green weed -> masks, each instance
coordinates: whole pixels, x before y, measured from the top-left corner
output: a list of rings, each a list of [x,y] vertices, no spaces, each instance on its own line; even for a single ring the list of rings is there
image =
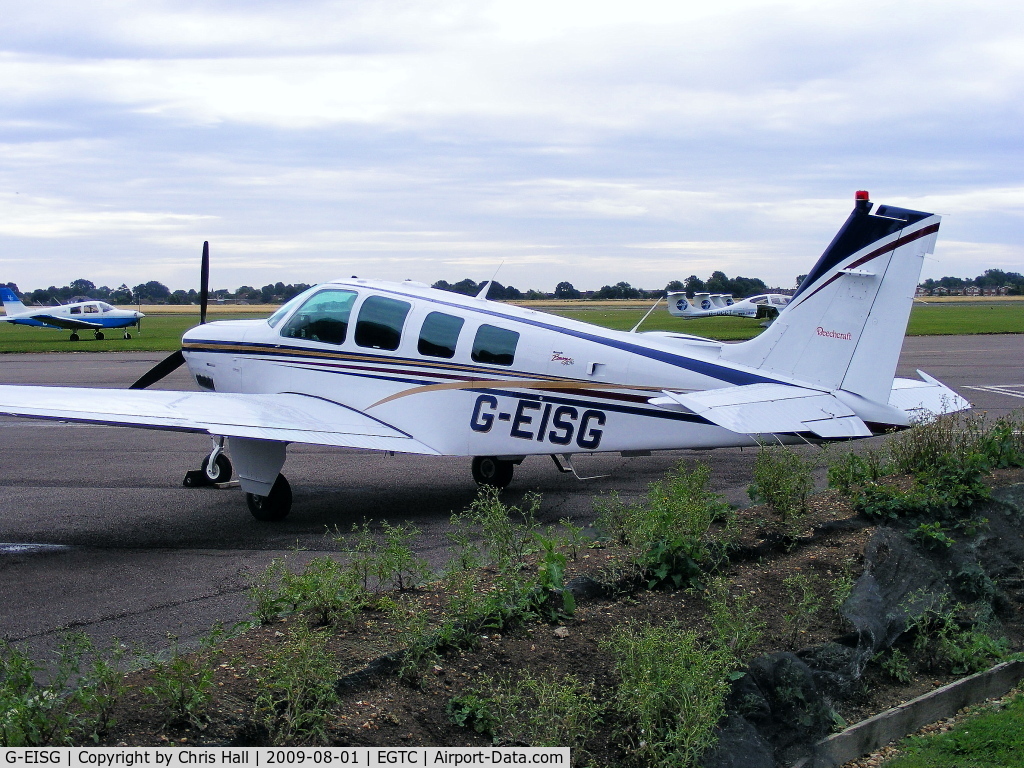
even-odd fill
[[[778,513],[785,524],[791,522],[807,513],[807,500],[814,488],[813,471],[813,462],[806,460],[790,448],[783,446],[772,447],[762,444],[759,450],[753,473],[753,482],[748,489],[748,493],[753,501],[768,504]]]
[[[704,644],[694,632],[684,630],[674,624],[661,627],[630,623],[617,628],[602,646],[613,654],[620,682],[615,695],[615,707],[624,722],[624,735],[631,746],[631,759],[634,764],[645,766],[693,766],[715,742],[714,728],[724,713],[724,701],[729,689],[728,679],[736,664],[735,657],[728,650]]]
[[[335,661],[327,650],[327,634],[321,630],[315,630],[301,622],[292,626],[283,642],[269,653],[269,665],[254,671],[258,688],[255,704],[255,717],[267,730],[269,743],[273,745],[290,744],[327,743],[327,721],[338,701],[335,683],[337,677]]]
[[[171,644],[165,657],[151,657],[147,660],[151,665],[151,684],[144,688],[144,693],[154,699],[157,706],[163,711],[166,725],[188,725],[204,727],[207,717],[206,710],[212,698],[215,646],[224,636],[224,628],[219,624],[214,626],[209,635],[201,641],[200,648],[191,653],[183,652],[176,636],[168,635]]]
[[[709,618],[717,638],[718,645],[729,650],[738,659],[742,660],[763,635],[766,625],[761,619],[757,607],[751,604],[749,594],[730,595],[727,581],[720,578],[711,581],[704,593],[709,609]]]
[[[794,573],[782,581],[787,603],[787,609],[783,618],[788,630],[790,647],[797,647],[799,636],[807,631],[820,611],[823,605],[822,598],[818,597],[816,579],[802,573]]]

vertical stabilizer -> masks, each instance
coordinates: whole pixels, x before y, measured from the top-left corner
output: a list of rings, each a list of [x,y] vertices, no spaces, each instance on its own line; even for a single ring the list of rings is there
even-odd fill
[[[6,314],[9,316],[19,315],[28,311],[26,307],[12,290],[6,286],[0,286],[0,301],[2,301]]]
[[[933,250],[940,219],[937,215],[880,205],[874,213],[866,192],[858,192],[854,211],[773,324],[763,334],[747,342],[723,347],[722,356],[731,361],[787,376],[826,390],[843,389],[878,403],[887,404],[924,256]]]

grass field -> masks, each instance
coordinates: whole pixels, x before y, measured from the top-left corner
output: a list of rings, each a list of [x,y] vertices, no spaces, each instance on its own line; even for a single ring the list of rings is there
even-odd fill
[[[110,330],[103,341],[96,341],[91,332],[83,332],[79,342],[69,342],[69,333],[62,330],[0,324],[0,352],[172,351],[179,348],[182,333],[199,321],[196,307],[144,307],[143,331],[141,335],[132,330],[133,338],[125,341],[120,330]],[[908,335],[943,335],[999,333],[1024,333],[1024,302],[975,301],[970,303],[934,303],[914,305],[908,329]],[[566,317],[618,330],[630,330],[643,316],[651,305],[632,302],[565,302],[539,302],[530,306]],[[730,317],[683,320],[669,316],[663,307],[659,307],[640,329],[674,331],[728,341],[749,339],[763,331],[758,320]],[[209,320],[266,318],[277,306],[210,307]]]

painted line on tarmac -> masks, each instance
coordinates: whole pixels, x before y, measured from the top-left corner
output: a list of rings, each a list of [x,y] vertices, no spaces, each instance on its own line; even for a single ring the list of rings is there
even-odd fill
[[[47,552],[54,552],[67,550],[71,548],[66,545],[31,543],[0,543],[0,556],[5,555],[33,554]]]
[[[993,393],[1024,399],[1024,392],[1015,391],[1011,391],[1010,388],[1024,388],[1024,385],[1018,384],[1010,384],[1008,385],[967,386],[962,387],[968,389]]]

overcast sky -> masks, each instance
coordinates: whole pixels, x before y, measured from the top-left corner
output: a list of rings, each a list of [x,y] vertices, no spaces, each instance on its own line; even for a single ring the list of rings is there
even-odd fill
[[[787,287],[810,267],[850,211],[855,189],[869,189],[873,200],[945,214],[937,249],[923,276],[974,276],[989,267],[1024,272],[1024,4],[964,2],[659,2],[428,0],[422,2],[281,0],[5,1],[0,14],[0,282],[15,281],[23,291],[83,278],[112,287],[156,279],[173,288],[197,287],[202,240],[211,241],[213,288],[358,276],[426,280],[492,277],[517,287],[550,290],[562,279],[586,290],[622,280],[647,289],[717,269]]]

